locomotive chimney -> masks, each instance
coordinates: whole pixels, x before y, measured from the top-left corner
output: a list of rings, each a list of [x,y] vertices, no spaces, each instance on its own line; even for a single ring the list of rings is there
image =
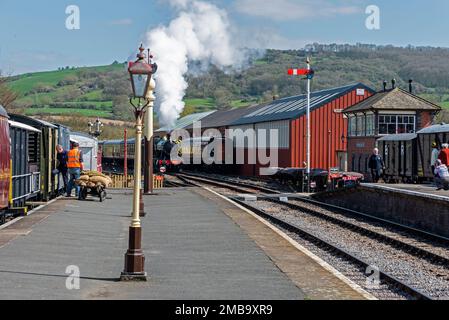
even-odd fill
[[[413,81],[411,78],[409,81],[409,92],[412,93],[413,93]]]
[[[387,90],[387,82],[385,79],[383,82],[383,91],[386,92]]]
[[[396,79],[392,79],[392,89],[395,89],[396,87]]]

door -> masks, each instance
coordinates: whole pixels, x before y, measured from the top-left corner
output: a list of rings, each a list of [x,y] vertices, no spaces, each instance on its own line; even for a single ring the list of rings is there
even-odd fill
[[[338,166],[340,171],[346,172],[348,169],[348,157],[347,152],[341,151],[337,151]]]

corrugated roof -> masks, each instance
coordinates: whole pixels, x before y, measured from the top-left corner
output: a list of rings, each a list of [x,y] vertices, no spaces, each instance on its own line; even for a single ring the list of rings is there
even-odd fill
[[[413,139],[417,138],[417,134],[411,133],[408,133],[404,134],[393,134],[385,136],[377,140],[380,141],[406,141],[415,140]]]
[[[213,113],[201,119],[201,128],[218,128],[227,126],[239,119],[243,116],[255,110],[258,106],[249,106],[251,107],[246,107],[231,109],[220,110]],[[186,129],[193,129],[193,123],[185,128]]]
[[[293,119],[297,118],[305,114],[307,110],[307,94],[296,96],[281,99],[259,106],[239,119],[230,124],[232,125],[239,125],[264,122]],[[361,83],[354,84],[315,92],[311,93],[311,109],[312,111],[346,94],[351,91],[358,89],[364,89],[374,93],[376,91]]]
[[[8,115],[6,111],[3,107],[3,106],[0,105],[0,116],[4,117],[8,117]]]
[[[425,128],[419,131],[418,130],[418,134],[424,134],[443,133],[449,133],[449,124],[446,124],[442,123],[444,124],[435,125]]]
[[[199,121],[205,117],[215,112],[216,111],[208,111],[210,112],[197,113],[186,116],[177,120],[174,126],[169,126],[163,127],[155,131],[156,132],[170,132],[174,130],[182,129],[188,126],[193,124],[195,122]]]
[[[436,111],[442,108],[433,103],[399,88],[395,88],[395,89],[383,92],[379,92],[367,99],[345,110],[344,113],[350,113],[361,112],[371,110],[434,110]]]

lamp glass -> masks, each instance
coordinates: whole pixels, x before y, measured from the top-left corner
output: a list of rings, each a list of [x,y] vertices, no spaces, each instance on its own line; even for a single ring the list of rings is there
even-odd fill
[[[144,74],[133,74],[132,77],[134,85],[134,93],[135,97],[140,98],[141,98],[145,97],[146,91],[145,92],[148,79],[148,75]]]

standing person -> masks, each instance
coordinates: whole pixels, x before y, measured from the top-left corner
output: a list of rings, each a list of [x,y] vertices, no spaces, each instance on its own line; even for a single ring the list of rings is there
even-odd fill
[[[163,146],[163,160],[170,160],[171,158],[171,151],[173,147],[173,144],[171,140],[171,135],[168,133],[166,136],[166,141]]]
[[[449,166],[449,144],[443,144],[442,146],[442,150],[440,151],[438,159],[441,160],[442,164]]]
[[[72,190],[75,186],[76,195],[78,198],[79,194],[79,187],[75,185],[75,180],[79,179],[83,168],[83,157],[82,153],[79,149],[79,144],[74,142],[72,150],[68,151],[68,160],[67,162],[68,172],[70,176],[70,179],[68,183],[67,193],[67,197],[71,197]]]
[[[435,164],[436,168],[434,172],[436,177],[435,180],[437,188],[437,190],[440,190],[444,188],[445,190],[449,190],[449,174],[448,167],[444,164],[443,164],[441,160],[437,160]]]
[[[372,179],[374,183],[378,183],[381,176],[381,172],[384,168],[384,162],[382,158],[379,154],[379,149],[375,148],[369,160],[369,167],[371,170]]]
[[[432,145],[431,162],[432,175],[435,171],[435,165],[439,157],[440,149],[439,151],[438,146],[436,142],[433,142]]]
[[[68,169],[67,165],[68,159],[68,152],[62,148],[61,144],[56,147],[58,164],[57,168],[59,172],[59,173],[62,177],[64,186],[64,190],[66,191],[68,186]]]

